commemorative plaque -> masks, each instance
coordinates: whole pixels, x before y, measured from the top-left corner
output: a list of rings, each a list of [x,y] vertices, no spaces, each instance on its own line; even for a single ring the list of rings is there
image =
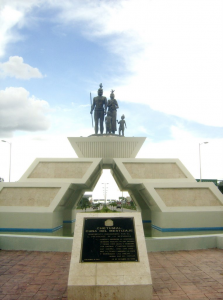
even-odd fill
[[[84,218],[83,234],[81,262],[138,262],[138,256],[136,244],[134,223],[134,219],[130,217],[115,217],[113,218]]]

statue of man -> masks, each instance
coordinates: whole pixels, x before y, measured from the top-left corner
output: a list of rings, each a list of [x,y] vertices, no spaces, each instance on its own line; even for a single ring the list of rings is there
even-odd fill
[[[104,115],[106,114],[107,106],[107,98],[103,96],[103,87],[101,83],[99,86],[98,92],[98,96],[93,98],[93,102],[90,113],[92,114],[93,110],[94,110],[95,129],[95,134],[98,134],[98,121],[100,118],[100,133],[103,134],[104,129],[103,125],[104,119]]]
[[[108,99],[108,111],[110,112],[111,118],[111,131],[114,135],[116,130],[117,131],[116,121],[117,117],[117,109],[119,108],[117,100],[115,99],[114,90],[111,90],[110,99],[109,101]]]

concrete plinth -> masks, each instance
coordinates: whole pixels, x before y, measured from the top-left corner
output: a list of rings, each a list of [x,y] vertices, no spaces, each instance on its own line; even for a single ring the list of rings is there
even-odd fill
[[[82,263],[81,259],[83,232],[83,224],[84,218],[89,218],[88,214],[79,213],[77,216],[73,244],[68,282],[68,300],[97,300],[101,299],[126,300],[136,300],[134,299],[147,300],[152,299],[152,282],[144,234],[142,224],[141,213],[123,213],[121,214],[109,213],[102,214],[98,213],[91,213],[90,218],[100,218],[131,217],[134,217],[136,240],[139,261],[135,262],[96,262]]]
[[[106,165],[106,164],[111,165],[113,162],[113,158],[135,158],[137,154],[145,140],[145,137],[121,137],[113,135],[97,135],[99,136],[82,137],[78,138],[74,137],[68,137],[68,139],[76,153],[79,158],[103,158],[103,164]]]

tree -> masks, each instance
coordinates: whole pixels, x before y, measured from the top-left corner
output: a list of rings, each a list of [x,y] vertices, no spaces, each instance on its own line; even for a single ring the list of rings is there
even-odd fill
[[[136,208],[135,204],[133,200],[131,200],[130,203],[130,205],[132,209],[136,209]]]
[[[81,208],[84,209],[85,209],[85,212],[87,208],[90,207],[90,202],[88,198],[82,198],[81,203]]]
[[[110,203],[109,206],[111,206],[114,211],[114,207],[118,206],[116,205],[118,204],[114,201]]]

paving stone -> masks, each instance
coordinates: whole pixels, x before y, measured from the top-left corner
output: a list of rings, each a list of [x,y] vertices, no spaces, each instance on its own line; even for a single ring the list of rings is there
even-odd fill
[[[210,249],[206,250],[179,251],[148,253],[153,281],[153,296],[152,300],[208,300],[223,299],[223,250],[219,249]],[[23,300],[27,299],[42,300],[52,300],[56,299],[67,300],[67,284],[70,260],[71,253],[26,251],[2,251],[0,253],[0,299],[16,299]]]
[[[186,299],[198,300],[213,299],[223,299],[222,289],[223,285],[223,275],[219,275],[223,267],[223,250],[219,249],[211,249],[209,250],[179,251],[148,253],[153,281],[154,291],[153,295],[155,300],[160,300],[177,299],[181,300]],[[169,285],[169,280],[166,276],[166,271],[171,276],[176,285]],[[165,267],[165,261],[168,262]],[[168,295],[170,291],[171,295]],[[166,281],[162,279],[167,279]]]

